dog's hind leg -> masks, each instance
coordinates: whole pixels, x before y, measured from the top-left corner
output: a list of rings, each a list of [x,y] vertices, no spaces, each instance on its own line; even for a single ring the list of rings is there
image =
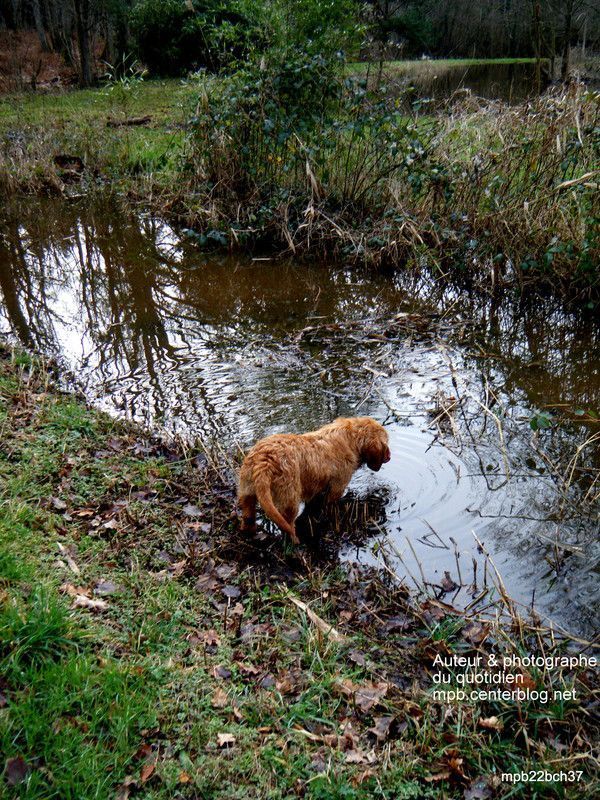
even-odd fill
[[[294,545],[299,545],[300,543],[295,528],[295,521],[298,515],[299,506],[289,505],[283,510],[283,516],[290,526],[289,535],[291,540]]]
[[[257,502],[255,494],[250,494],[246,495],[243,495],[238,498],[238,504],[241,515],[241,523],[240,527],[241,531],[248,533],[254,533],[256,530],[256,504]]]

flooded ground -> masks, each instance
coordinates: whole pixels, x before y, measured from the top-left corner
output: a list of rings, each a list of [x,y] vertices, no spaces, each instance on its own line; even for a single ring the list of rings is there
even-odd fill
[[[408,100],[419,100],[442,101],[462,91],[467,91],[478,97],[493,100],[501,100],[511,103],[519,103],[538,93],[535,62],[514,62],[466,63],[430,60],[384,64],[381,76],[377,64],[372,64],[368,69],[370,82],[384,81],[391,89],[405,93]],[[545,89],[549,82],[548,63],[544,61],[540,81],[540,89]]]
[[[366,497],[369,518],[359,523],[369,535],[344,539],[342,557],[382,563],[405,580],[429,584],[431,592],[454,605],[485,604],[492,598],[493,567],[482,555],[478,540],[488,550],[512,597],[566,628],[588,632],[597,623],[599,551],[598,532],[599,468],[596,413],[600,405],[600,332],[592,322],[548,302],[498,302],[458,289],[438,287],[422,277],[276,262],[266,259],[244,261],[200,253],[166,224],[146,217],[130,217],[101,206],[85,210],[75,204],[31,202],[7,211],[0,235],[0,332],[53,356],[93,402],[113,413],[214,445],[229,462],[257,438],[274,432],[310,430],[339,415],[372,414],[388,427],[393,458],[378,474],[359,470],[352,483],[345,526]],[[547,429],[548,413],[564,421]]]

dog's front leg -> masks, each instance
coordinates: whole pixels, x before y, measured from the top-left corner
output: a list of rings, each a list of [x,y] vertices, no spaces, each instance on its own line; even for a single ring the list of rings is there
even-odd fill
[[[327,502],[330,504],[338,502],[341,499],[345,492],[349,481],[343,480],[345,481],[332,481],[329,486],[327,496]]]

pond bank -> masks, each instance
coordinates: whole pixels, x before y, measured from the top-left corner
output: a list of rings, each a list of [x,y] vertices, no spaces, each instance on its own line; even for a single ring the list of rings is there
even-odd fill
[[[3,778],[20,797],[71,796],[170,797],[252,798],[501,797],[515,788],[501,772],[582,770],[580,778],[567,783],[524,784],[522,796],[575,797],[593,794],[597,763],[592,754],[597,731],[587,710],[598,688],[592,670],[534,667],[512,669],[522,689],[563,693],[560,700],[443,701],[433,697],[433,675],[440,670],[438,656],[559,656],[569,646],[590,656],[592,651],[581,642],[564,640],[514,612],[507,597],[488,613],[459,612],[441,601],[418,599],[388,573],[352,564],[315,565],[309,547],[289,552],[278,535],[242,541],[232,520],[233,476],[211,453],[170,446],[137,426],[117,421],[58,389],[44,364],[21,351],[0,350],[1,589],[0,626],[2,751],[7,759]],[[462,674],[458,660],[449,672]]]

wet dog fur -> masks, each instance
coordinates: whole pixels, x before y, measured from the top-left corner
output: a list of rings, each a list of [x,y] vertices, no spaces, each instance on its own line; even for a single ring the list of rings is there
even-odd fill
[[[387,433],[381,424],[369,417],[339,418],[315,431],[302,434],[276,434],[258,441],[246,455],[240,471],[238,493],[238,505],[242,516],[241,531],[252,532],[256,530],[256,506],[258,502],[267,516],[286,533],[294,544],[299,543],[295,528],[295,522],[302,502],[307,503],[319,495],[325,495],[327,502],[335,502],[341,498],[354,472],[363,464],[377,472],[390,458]]]

